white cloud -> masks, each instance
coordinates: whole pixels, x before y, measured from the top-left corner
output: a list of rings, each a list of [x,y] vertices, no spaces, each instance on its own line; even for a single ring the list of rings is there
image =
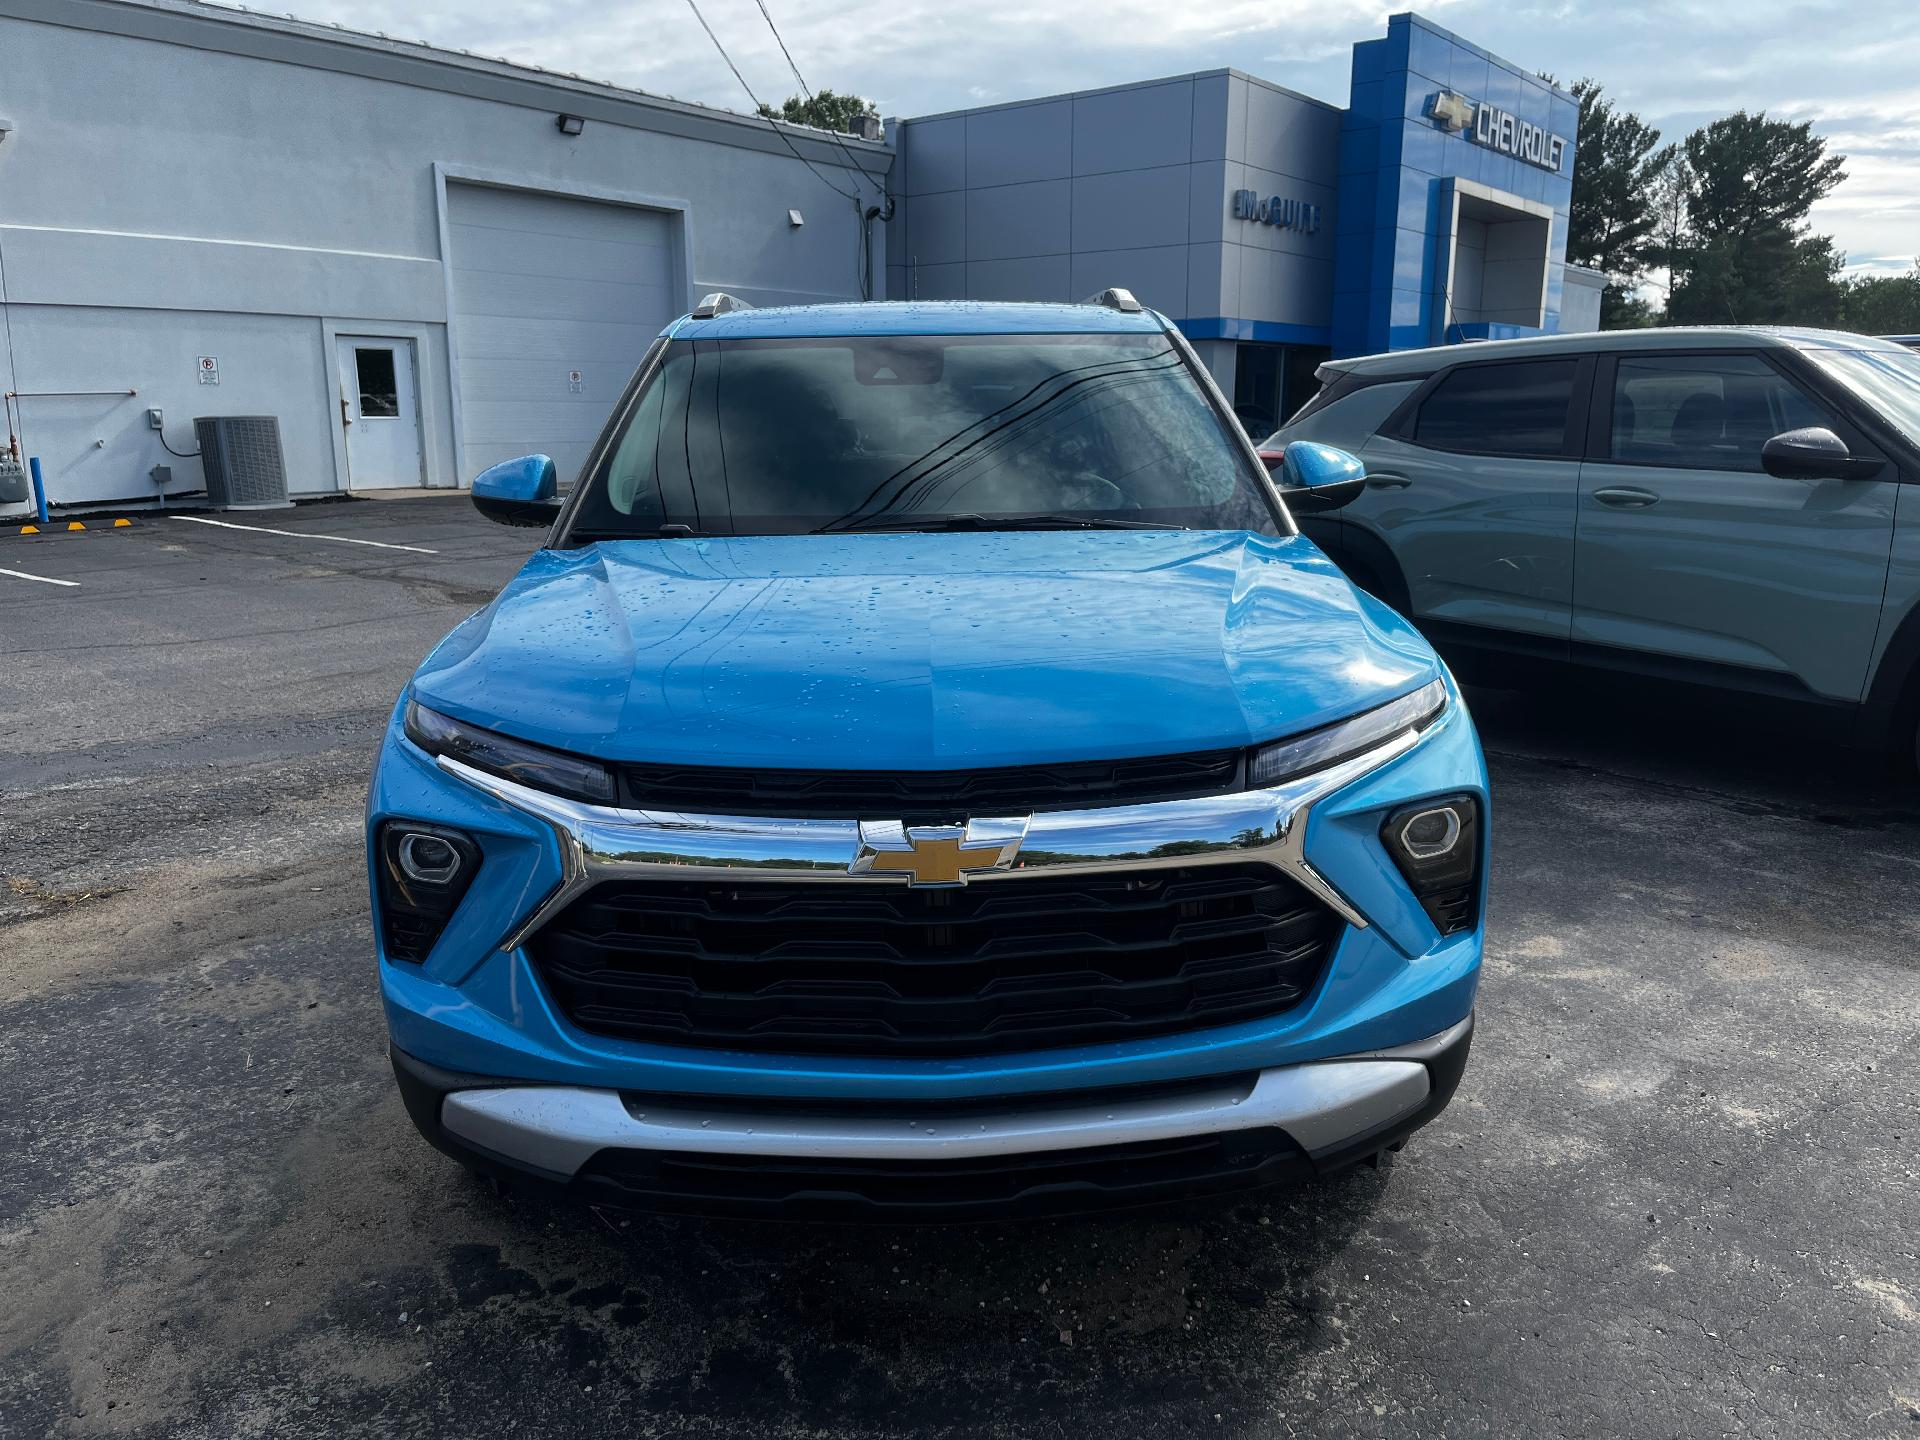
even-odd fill
[[[1630,8],[1560,0],[1445,0],[1422,11],[1477,44],[1565,83],[1588,75],[1675,140],[1703,121],[1742,108],[1809,119],[1848,160],[1848,179],[1814,213],[1856,263],[1903,268],[1920,248],[1920,6],[1908,0],[1813,4],[1798,0],[1657,0]],[[885,114],[922,114],[1229,65],[1341,104],[1346,100],[1351,43],[1383,34],[1387,9],[1365,0],[1076,0],[984,0],[959,7],[942,0],[766,0],[809,84],[868,95]],[[302,16],[512,59],[688,99],[746,109],[746,99],[682,0],[292,0]],[[707,17],[761,99],[777,101],[797,88],[754,0],[700,0]]]

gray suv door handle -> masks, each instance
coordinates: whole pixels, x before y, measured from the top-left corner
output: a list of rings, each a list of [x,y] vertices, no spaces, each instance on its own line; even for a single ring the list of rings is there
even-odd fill
[[[1367,484],[1369,488],[1380,489],[1402,489],[1411,486],[1412,480],[1408,476],[1392,472],[1376,472],[1367,474]]]
[[[1657,503],[1660,497],[1657,493],[1637,487],[1604,487],[1593,491],[1593,498],[1598,502],[1617,508],[1644,508]]]

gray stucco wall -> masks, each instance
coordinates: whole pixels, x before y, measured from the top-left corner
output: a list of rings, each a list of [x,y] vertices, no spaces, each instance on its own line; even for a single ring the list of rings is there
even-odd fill
[[[334,35],[320,27],[94,0],[0,0],[0,53],[8,58],[3,107],[16,129],[0,147],[0,386],[18,391],[138,389],[138,396],[22,400],[24,449],[43,458],[55,502],[152,498],[151,465],[172,464],[175,490],[200,486],[198,462],[167,456],[145,421],[147,406],[164,407],[174,448],[192,450],[191,417],[207,413],[277,413],[295,495],[340,490],[344,474],[332,335],[365,330],[416,337],[427,476],[436,485],[471,480],[457,472],[441,192],[449,176],[659,208],[676,217],[680,294],[723,288],[760,303],[858,297],[858,223],[852,204],[823,186],[759,123],[506,67]],[[854,189],[840,147],[803,135],[802,148],[842,188]],[[561,109],[589,117],[584,135],[567,139],[553,125]],[[884,175],[891,153],[854,143],[862,165]],[[219,357],[219,387],[198,383],[198,355]]]
[[[1219,71],[897,122],[899,214],[888,232],[888,294],[903,298],[1078,299],[1110,284],[1130,287],[1143,302],[1183,321],[1256,316],[1323,327],[1329,323],[1340,110],[1234,71]],[[1314,235],[1238,220],[1231,216],[1232,194],[1242,187],[1318,204],[1323,218]]]

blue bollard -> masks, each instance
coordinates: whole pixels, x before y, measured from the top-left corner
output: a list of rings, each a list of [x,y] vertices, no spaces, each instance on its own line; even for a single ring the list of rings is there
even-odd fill
[[[30,457],[29,462],[34,503],[37,514],[37,522],[42,525],[48,524],[49,519],[41,463],[39,457]]]

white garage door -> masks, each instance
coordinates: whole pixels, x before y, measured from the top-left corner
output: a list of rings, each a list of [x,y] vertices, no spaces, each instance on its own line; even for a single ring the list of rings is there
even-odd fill
[[[494,462],[536,452],[553,457],[563,486],[571,484],[627,380],[652,339],[683,306],[673,302],[670,218],[662,214],[607,204],[470,185],[449,185],[447,195],[454,302],[454,333],[466,467],[463,483]]]

